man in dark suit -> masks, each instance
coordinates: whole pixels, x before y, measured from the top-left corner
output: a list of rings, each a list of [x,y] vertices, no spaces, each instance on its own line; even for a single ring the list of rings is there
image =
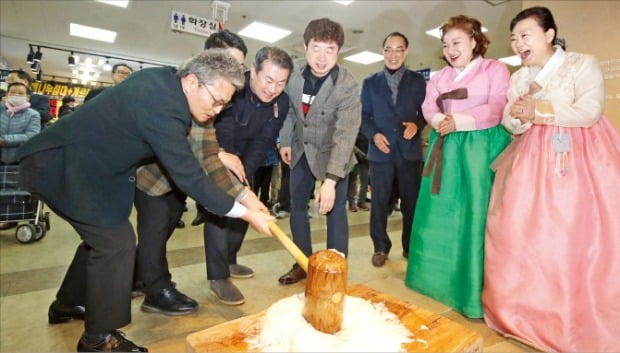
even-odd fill
[[[38,94],[32,93],[30,96],[30,107],[38,112],[41,118],[41,129],[43,129],[51,118],[50,103],[49,98],[45,95]],[[28,73],[20,69],[16,70],[10,70],[6,80],[8,85],[15,82],[20,82],[30,88],[32,83],[32,79]]]
[[[228,102],[236,90],[243,87],[244,79],[238,63],[225,51],[213,50],[197,55],[177,69],[170,67],[143,69],[116,86],[106,90],[88,104],[54,124],[22,146],[18,152],[21,186],[42,199],[59,215],[72,225],[82,240],[55,299],[72,315],[81,303],[85,303],[85,331],[78,342],[77,351],[147,351],[126,338],[118,329],[129,323],[131,318],[130,299],[132,276],[135,254],[135,234],[128,218],[132,209],[136,179],[136,169],[139,164],[157,158],[180,189],[215,213],[246,220],[261,233],[270,234],[267,223],[275,218],[266,214],[248,209],[218,188],[204,172],[187,143],[187,132],[192,121],[203,124],[215,117]]]
[[[166,244],[181,219],[186,197],[170,180],[168,175],[160,164],[156,162],[137,168],[137,188],[134,202],[137,213],[137,225],[138,243],[136,251],[136,265],[132,295],[146,295],[140,309],[146,312],[170,315],[186,315],[198,310],[199,303],[177,289],[169,270],[166,253]],[[196,158],[200,161],[205,172],[218,186],[244,205],[252,209],[260,209],[264,207],[252,191],[244,187],[239,180],[230,173],[217,155],[221,153],[215,132],[214,119],[205,124],[192,123],[188,137],[188,141]],[[223,48],[242,65],[247,49],[242,39],[234,33],[225,30],[210,35],[205,42],[205,49]],[[200,215],[209,213],[201,207],[203,211]]]
[[[244,88],[234,96],[231,107],[223,112],[217,119],[215,125],[218,142],[223,150],[222,157],[237,160],[243,173],[239,172],[250,185],[254,186],[254,176],[266,157],[268,150],[274,148],[275,142],[289,109],[289,96],[283,92],[293,66],[292,58],[283,50],[276,47],[263,47],[256,54],[254,62],[250,70],[246,72],[246,83]],[[245,302],[243,294],[231,281],[231,277],[242,278],[251,278],[254,274],[252,269],[237,263],[237,254],[240,249],[248,227],[248,223],[240,220],[221,217],[207,213],[204,229],[205,252],[210,291],[223,303],[229,305],[239,305]]]
[[[349,236],[346,207],[347,198],[348,174],[355,161],[353,150],[354,143],[359,130],[361,116],[359,96],[359,86],[351,74],[343,67],[336,64],[344,41],[344,32],[340,24],[325,18],[309,22],[304,33],[304,45],[306,52],[306,62],[296,64],[286,89],[291,101],[291,107],[281,131],[281,144],[280,153],[283,162],[291,166],[289,183],[291,198],[291,208],[290,221],[293,240],[308,257],[313,253],[307,207],[316,182],[321,181],[315,202],[318,202],[319,213],[327,215],[327,249],[337,249],[346,256],[348,252],[348,240]],[[307,276],[304,270],[296,264],[288,272],[278,279],[281,284],[294,284]]]
[[[420,110],[425,97],[426,85],[423,76],[403,66],[408,52],[408,39],[401,33],[395,32],[388,35],[383,42],[385,68],[365,79],[362,86],[361,100],[362,104],[362,132],[370,141],[367,157],[370,163],[370,181],[372,186],[370,232],[374,247],[374,252],[371,261],[374,266],[383,266],[391,249],[392,243],[387,233],[387,218],[391,212],[390,197],[396,184],[401,201],[402,223],[402,236],[403,256],[408,257],[411,228],[419,189],[423,159],[420,134],[426,123]]]
[[[114,65],[112,69],[111,75],[113,86],[120,83],[130,75],[133,73],[133,69],[127,64],[123,63],[119,63]],[[83,100],[86,102],[90,100],[102,92],[106,87],[98,87],[90,90]]]

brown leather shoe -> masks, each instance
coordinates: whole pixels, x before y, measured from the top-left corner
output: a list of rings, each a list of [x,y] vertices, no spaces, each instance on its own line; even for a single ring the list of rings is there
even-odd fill
[[[227,279],[210,280],[209,291],[216,296],[217,299],[224,304],[229,305],[239,305],[244,303],[245,299],[243,295],[239,289],[234,285],[230,278],[225,278]]]
[[[305,279],[307,275],[305,271],[297,264],[294,264],[291,270],[289,271],[278,279],[279,283],[284,285],[288,285],[296,283],[303,279]]]
[[[367,203],[363,202],[359,202],[357,205],[357,208],[360,210],[365,211],[369,211],[370,208],[368,207]]]
[[[356,204],[354,203],[349,203],[349,206],[348,207],[350,212],[358,212],[358,208]]]
[[[381,252],[375,252],[372,257],[371,261],[372,263],[375,267],[382,267],[385,263],[388,257],[388,254],[380,251]]]

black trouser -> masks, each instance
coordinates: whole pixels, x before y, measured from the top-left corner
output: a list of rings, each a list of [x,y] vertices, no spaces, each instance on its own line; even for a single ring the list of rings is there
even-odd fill
[[[383,251],[389,254],[392,244],[387,233],[387,220],[393,205],[391,201],[393,188],[397,185],[398,189],[398,195],[401,201],[402,223],[402,232],[401,237],[403,249],[408,253],[412,225],[421,179],[422,161],[410,161],[395,156],[392,160],[384,162],[370,162],[370,179],[372,183],[371,203],[370,230],[375,252]]]
[[[197,202],[196,201],[196,206],[197,214],[202,214],[206,215],[208,212],[204,207]]]
[[[278,196],[279,210],[290,212],[290,191],[289,187],[290,169],[289,165],[281,161],[281,183]]]
[[[242,244],[248,228],[248,223],[240,219],[225,217],[219,217],[207,211],[203,230],[204,234],[205,254],[206,258],[207,276],[208,280],[216,280],[230,278],[230,273],[228,265],[237,263],[237,254]]]
[[[253,187],[252,188],[253,192],[258,196],[260,201],[264,204],[267,205],[269,198],[271,180],[274,166],[260,166],[254,174],[252,182]]]
[[[367,161],[363,162],[359,162],[355,167],[354,170],[349,173],[349,182],[347,196],[348,202],[351,204],[358,203],[365,203],[366,201],[368,185],[369,185],[369,165]],[[356,190],[356,181],[359,180],[359,191]]]
[[[161,196],[151,196],[137,189],[134,202],[137,213],[137,223],[138,243],[136,253],[135,287],[143,287],[146,295],[153,295],[172,285],[166,254],[166,245],[183,213],[183,208],[185,197],[179,192],[173,191]]]
[[[72,306],[82,305],[86,306],[85,323],[85,330],[90,333],[105,333],[122,327],[131,322],[131,312],[130,299],[135,251],[135,236],[132,225],[128,220],[115,227],[101,227],[83,224],[67,218],[57,211],[55,211],[72,225],[82,239],[82,243],[78,247],[60,288],[57,293],[57,298],[61,303]]]

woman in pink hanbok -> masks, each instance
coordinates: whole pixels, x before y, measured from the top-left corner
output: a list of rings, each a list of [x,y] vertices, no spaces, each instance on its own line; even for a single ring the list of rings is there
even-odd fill
[[[494,175],[490,165],[510,142],[511,137],[500,124],[505,103],[510,74],[504,63],[484,57],[490,42],[477,19],[460,15],[452,17],[441,27],[444,59],[449,64],[434,75],[427,85],[425,98],[422,108],[424,117],[433,128],[431,135],[411,233],[410,253],[405,280],[407,286],[448,306],[471,318],[481,318],[483,314],[481,299],[483,272],[485,225],[488,203],[492,187]]]
[[[556,39],[557,28],[550,10],[541,6],[522,10],[511,22],[512,48],[523,62],[523,67],[512,75],[502,124],[517,136],[495,162],[496,176],[490,201],[486,232],[484,289],[482,297],[485,320],[491,328],[545,350],[580,352],[620,351],[620,137],[603,113],[604,99],[604,79],[597,60],[591,56],[564,51],[562,43]]]

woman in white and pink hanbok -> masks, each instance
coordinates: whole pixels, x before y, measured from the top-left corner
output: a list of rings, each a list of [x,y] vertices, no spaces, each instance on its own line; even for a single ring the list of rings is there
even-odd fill
[[[512,48],[522,59],[523,67],[512,75],[502,124],[517,136],[494,164],[496,174],[488,212],[485,248],[485,274],[482,300],[485,320],[491,328],[545,350],[576,352],[620,351],[620,137],[603,113],[604,101],[604,78],[597,60],[588,55],[564,51],[556,36],[557,29],[550,11],[542,6],[522,10],[511,22]]]

